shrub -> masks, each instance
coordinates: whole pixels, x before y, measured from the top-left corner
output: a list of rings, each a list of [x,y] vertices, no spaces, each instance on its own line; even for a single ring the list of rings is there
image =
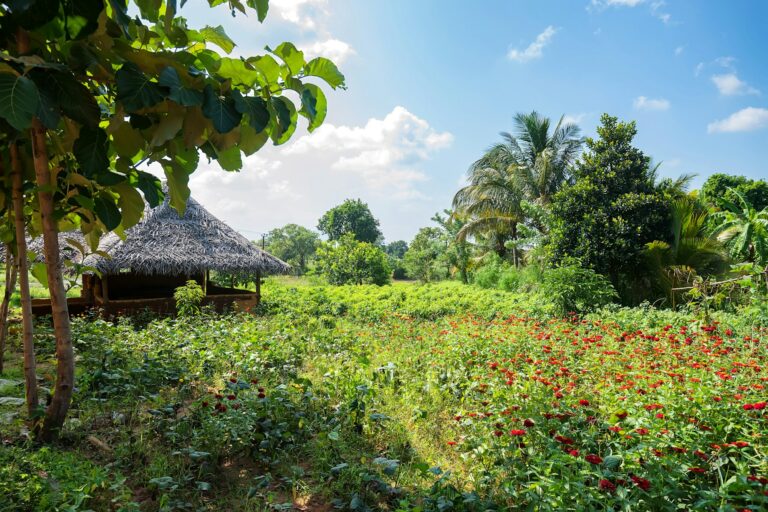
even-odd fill
[[[391,271],[388,264],[386,254],[379,248],[367,242],[359,242],[350,234],[345,234],[338,241],[322,243],[318,250],[317,266],[321,274],[325,276],[330,284],[340,285],[347,284],[370,284],[383,285],[389,283]]]
[[[198,315],[201,311],[201,305],[205,295],[201,286],[195,280],[189,280],[185,285],[177,288],[174,293],[174,298],[176,302],[177,312],[179,316],[191,316]]]
[[[580,313],[592,311],[614,301],[618,296],[610,281],[604,276],[589,268],[582,267],[578,260],[569,260],[557,267],[546,271],[539,288],[543,295],[554,304],[556,311],[560,314],[566,314],[570,312],[576,312]]]

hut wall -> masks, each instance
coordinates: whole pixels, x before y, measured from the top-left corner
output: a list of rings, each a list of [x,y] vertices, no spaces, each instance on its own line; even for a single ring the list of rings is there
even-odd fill
[[[153,298],[164,298],[173,297],[175,289],[185,284],[189,279],[193,279],[203,286],[204,280],[204,275],[190,277],[184,276],[149,276],[130,273],[119,274],[106,276],[108,287],[109,300],[123,300]]]

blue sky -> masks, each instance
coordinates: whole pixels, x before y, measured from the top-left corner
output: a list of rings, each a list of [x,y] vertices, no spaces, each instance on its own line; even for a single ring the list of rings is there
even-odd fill
[[[349,197],[364,199],[379,219],[387,240],[410,239],[436,212],[448,207],[470,163],[498,138],[498,132],[512,129],[513,114],[535,110],[555,119],[563,115],[578,122],[586,135],[592,135],[603,111],[638,124],[637,146],[662,165],[663,176],[698,173],[697,186],[712,172],[732,172],[755,178],[768,178],[764,149],[768,141],[767,1],[540,0],[526,1],[388,0],[270,0],[271,11],[263,26],[253,16],[232,18],[226,8],[208,9],[203,1],[189,2],[181,11],[193,27],[222,24],[238,45],[234,54],[249,55],[261,53],[264,46],[291,40],[308,54],[333,57],[347,77],[348,90],[329,92],[329,113],[325,125],[309,136],[303,123],[289,144],[266,148],[247,160],[242,173],[229,174],[212,165],[202,165],[191,181],[192,193],[212,212],[251,238],[292,221],[312,228],[324,211]]]

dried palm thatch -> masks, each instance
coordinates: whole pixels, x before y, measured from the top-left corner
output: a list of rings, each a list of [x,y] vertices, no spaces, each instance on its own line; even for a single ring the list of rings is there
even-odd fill
[[[159,207],[145,209],[144,218],[135,226],[127,230],[125,241],[114,233],[107,234],[101,241],[98,248],[100,253],[106,253],[109,257],[93,254],[86,256],[83,262],[80,252],[72,247],[67,239],[72,239],[85,246],[85,241],[79,233],[61,233],[59,239],[63,258],[95,268],[104,275],[114,275],[125,269],[140,275],[190,276],[201,274],[208,270],[240,275],[273,274],[287,273],[291,268],[288,264],[257,247],[243,236],[215,217],[190,196],[184,215],[180,216],[170,205],[167,197]],[[42,238],[36,238],[30,245],[30,249],[42,255]]]

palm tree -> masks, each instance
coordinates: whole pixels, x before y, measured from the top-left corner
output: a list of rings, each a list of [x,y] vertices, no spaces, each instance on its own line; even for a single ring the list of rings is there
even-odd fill
[[[692,196],[682,196],[672,202],[672,213],[670,242],[656,241],[647,244],[645,251],[645,258],[653,288],[664,294],[674,307],[679,293],[675,293],[675,288],[691,285],[696,276],[705,277],[722,274],[728,270],[728,258],[723,246],[711,232],[708,226],[709,210]]]
[[[518,113],[515,117],[516,131],[514,135],[506,132],[501,133],[503,141],[494,145],[478,160],[471,165],[468,172],[469,184],[458,191],[453,200],[454,209],[466,217],[467,221],[458,235],[462,240],[471,235],[476,237],[483,235],[490,237],[495,250],[500,256],[504,256],[507,250],[505,243],[518,237],[518,226],[528,220],[521,203],[525,200],[546,206],[563,184],[571,181],[569,169],[581,149],[582,139],[578,137],[579,129],[575,124],[563,123],[563,117],[551,131],[550,120],[534,111],[528,114]],[[518,250],[513,244],[512,253],[514,264],[519,263]],[[539,230],[545,230],[545,226],[535,225]]]
[[[720,199],[722,210],[714,214],[717,223],[713,233],[730,248],[732,258],[744,258],[746,261],[768,266],[768,207],[758,211],[753,207],[742,193],[732,188],[727,187],[737,198],[736,202],[732,202],[726,199]]]

